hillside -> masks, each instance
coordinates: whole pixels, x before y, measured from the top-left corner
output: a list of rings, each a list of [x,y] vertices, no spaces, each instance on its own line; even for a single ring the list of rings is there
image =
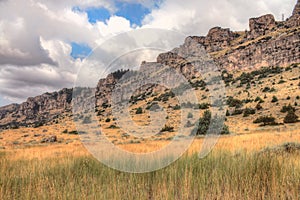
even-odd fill
[[[275,118],[278,126],[282,126],[286,113],[279,112],[283,106],[292,105],[296,115],[300,116],[299,109],[300,102],[299,95],[300,31],[300,2],[298,1],[292,16],[285,21],[278,21],[270,14],[249,20],[249,31],[234,32],[229,29],[217,27],[211,29],[206,36],[189,36],[183,45],[189,45],[190,40],[197,41],[212,57],[217,65],[226,85],[227,103],[232,100],[240,105],[229,106],[227,120],[230,131],[234,133],[242,133],[256,128],[260,125],[253,123],[254,119],[272,114]],[[32,97],[22,104],[13,104],[0,108],[0,128],[36,127],[44,125],[50,125],[79,117],[72,115],[72,89],[64,89],[58,92],[44,94],[36,97]],[[207,104],[206,109],[210,108],[209,93],[203,80],[189,63],[177,55],[178,47],[172,51],[158,55],[156,63],[143,63],[140,69],[158,64],[171,66],[188,78],[192,86],[196,91],[201,105]],[[138,91],[133,98],[132,110],[142,108],[144,115],[148,105],[155,103],[161,104],[171,113],[178,103],[168,90],[154,86],[149,86],[146,91]],[[100,119],[112,118],[110,106],[110,94],[114,86],[126,71],[118,71],[99,81],[96,94],[96,109]],[[170,117],[168,124],[176,127],[176,118]],[[154,97],[167,96],[164,101],[160,102]],[[277,97],[277,101],[272,102],[273,97]],[[133,119],[137,115],[132,111]],[[242,124],[238,129],[236,124]],[[199,111],[201,115],[205,111]],[[140,114],[136,117],[141,119]],[[246,115],[243,119],[241,115]],[[263,108],[258,109],[259,105]]]

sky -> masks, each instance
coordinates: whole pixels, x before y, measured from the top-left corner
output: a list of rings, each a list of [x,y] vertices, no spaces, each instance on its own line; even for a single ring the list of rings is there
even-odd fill
[[[233,30],[243,30],[248,29],[248,21],[250,17],[255,17],[269,13],[273,14],[277,20],[282,20],[282,13],[287,19],[291,14],[296,0],[209,0],[160,0],[156,1],[144,0],[63,0],[17,0],[0,0],[0,106],[12,103],[19,103],[24,101],[29,97],[58,90],[67,87],[72,87],[85,57],[89,55],[91,51],[111,37],[124,32],[147,28],[156,28],[176,31],[187,36],[192,35],[206,35],[210,28],[216,26],[227,27]]]

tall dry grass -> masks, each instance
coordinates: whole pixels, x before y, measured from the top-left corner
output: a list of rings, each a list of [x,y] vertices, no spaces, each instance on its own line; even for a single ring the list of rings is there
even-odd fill
[[[241,153],[237,154],[219,151],[213,153],[201,161],[196,154],[184,156],[170,166],[158,171],[142,174],[132,174],[124,173],[108,168],[89,156],[75,156],[68,154],[62,157],[53,157],[41,159],[19,159],[13,160],[4,153],[0,153],[0,199],[130,199],[234,199],[300,199],[300,165],[294,160],[299,158],[299,154],[276,154],[269,152],[261,153]]]

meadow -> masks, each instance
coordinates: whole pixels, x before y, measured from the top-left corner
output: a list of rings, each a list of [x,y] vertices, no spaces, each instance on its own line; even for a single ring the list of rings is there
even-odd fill
[[[27,158],[22,156],[16,157],[15,153],[2,151],[0,155],[0,199],[117,199],[300,199],[300,167],[298,146],[289,149],[282,146],[261,151],[248,152],[244,151],[236,152],[215,150],[207,158],[199,159],[197,153],[186,154],[170,166],[154,172],[141,174],[132,174],[116,171],[105,166],[87,154],[67,152],[56,153],[50,156],[40,158],[36,157]],[[26,155],[23,150],[18,153]]]

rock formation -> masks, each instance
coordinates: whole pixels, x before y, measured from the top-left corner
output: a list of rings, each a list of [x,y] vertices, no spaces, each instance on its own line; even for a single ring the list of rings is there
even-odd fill
[[[291,27],[300,26],[300,0],[298,0],[296,5],[293,11],[293,13],[291,17],[287,20],[286,25],[286,26]]]
[[[251,18],[249,21],[250,30],[243,32],[234,32],[227,28],[216,27],[209,30],[207,36],[191,36],[186,39],[184,45],[188,45],[192,39],[202,46],[220,68],[231,70],[247,70],[256,69],[265,66],[287,66],[296,63],[300,63],[300,0],[298,0],[293,12],[292,16],[283,22],[276,22],[274,16],[269,14],[256,18]],[[48,93],[35,97],[28,98],[27,101],[21,104],[13,104],[0,108],[0,128],[15,128],[19,126],[38,125],[55,120],[59,116],[71,113],[72,105],[71,106],[73,89],[64,89],[58,92]],[[155,65],[159,64],[168,65],[180,72],[187,78],[192,78],[196,73],[192,65],[177,54],[181,47],[179,47],[170,52],[162,53],[157,58],[157,63],[143,63],[141,69],[145,68],[149,65]],[[126,71],[119,71],[109,75],[106,79],[101,79],[98,84],[96,90],[96,100],[95,105],[98,110],[109,105],[110,94],[116,83]]]
[[[276,26],[275,19],[273,15],[269,14],[256,18],[251,18],[249,21],[250,32],[249,37],[250,39],[254,39],[260,36],[266,35],[267,34],[274,30],[274,29]]]

